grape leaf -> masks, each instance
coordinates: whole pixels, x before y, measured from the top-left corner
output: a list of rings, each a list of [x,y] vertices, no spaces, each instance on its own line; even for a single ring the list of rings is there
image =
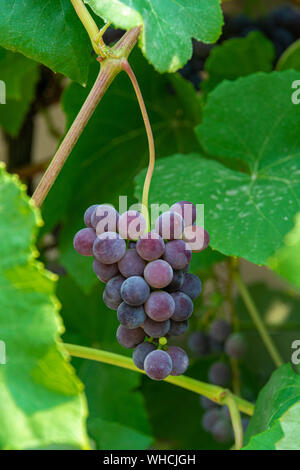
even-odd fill
[[[2,48],[0,48],[0,80],[4,81],[6,86],[6,100],[20,100],[23,98],[24,84],[24,80],[26,83],[26,77],[28,76],[28,72],[34,73],[38,67],[37,63],[27,58],[21,54],[15,53]]]
[[[249,75],[259,71],[270,72],[273,68],[273,63],[275,55],[275,51],[272,42],[268,40],[264,35],[259,32],[253,32],[244,38],[235,38],[225,41],[220,45],[214,47],[205,63],[205,70],[209,76],[202,82],[201,87],[205,93],[212,91],[222,80],[234,80],[240,77]]]
[[[276,67],[278,71],[279,70],[283,70],[292,69],[300,71],[300,39],[296,41],[286,49],[279,59]]]
[[[286,411],[283,416],[279,419],[281,428],[284,436],[276,442],[276,450],[300,450],[300,402],[294,404],[291,408]]]
[[[6,104],[0,105],[0,125],[9,135],[13,136],[17,135],[23,123],[31,104],[34,99],[36,85],[39,78],[39,69],[37,64],[25,58],[22,62],[24,66],[24,72],[22,75],[22,80],[18,85],[16,82],[15,93],[17,92],[19,96],[15,99],[11,98],[6,100]],[[19,56],[19,54],[15,54],[8,51],[11,56]],[[14,74],[10,66],[8,72]],[[25,64],[24,61],[30,62],[31,64]],[[17,74],[20,73],[16,71]],[[1,80],[1,73],[0,78]]]
[[[87,34],[76,14],[70,0],[48,0],[41,2],[34,0],[8,0],[0,4],[0,45],[7,49],[21,53],[30,58],[47,66],[56,72],[62,73],[74,80],[83,84],[87,81],[91,45]]]
[[[203,123],[196,129],[201,142],[207,154],[223,161],[209,160],[198,154],[172,156],[157,163],[156,170],[151,186],[151,203],[173,203],[177,200],[188,200],[205,205],[205,225],[211,236],[211,247],[224,254],[242,257],[258,264],[265,264],[268,258],[281,246],[284,236],[292,227],[293,216],[300,210],[300,144],[297,122],[300,126],[300,116],[298,108],[291,101],[291,85],[298,73],[291,71],[267,73],[261,73],[242,78],[234,82],[223,82],[209,96],[203,115]],[[141,197],[141,187],[145,172],[141,172],[137,179],[137,197]],[[236,169],[228,168],[232,165]]]
[[[298,403],[300,399],[300,376],[294,372],[290,364],[285,364],[275,371],[268,382],[263,388],[260,393],[257,400],[253,417],[252,417],[246,433],[245,440],[247,442],[251,445],[253,437],[257,438],[257,434],[263,433],[273,426],[280,417],[296,403]],[[278,436],[278,432],[276,432],[276,439]]]
[[[23,449],[43,447],[54,444],[59,445],[69,445],[76,448],[89,448],[85,429],[86,405],[81,383],[75,375],[58,336],[64,331],[58,312],[58,302],[54,295],[54,276],[44,270],[43,266],[34,259],[36,252],[33,246],[36,236],[37,227],[42,224],[39,214],[30,202],[17,178],[6,173],[2,164],[0,168],[0,201],[1,213],[0,242],[2,248],[0,270],[0,321],[1,325],[0,338],[6,344],[6,363],[0,366],[0,448],[5,449]]]
[[[300,213],[295,218],[296,223],[294,228],[287,234],[284,240],[284,244],[268,261],[269,267],[279,274],[282,277],[286,279],[299,289],[300,289],[300,218]]]
[[[99,449],[145,449],[151,444],[152,438],[142,396],[138,388],[141,382],[141,375],[110,366],[99,364],[93,364],[88,361],[81,361],[78,363],[74,363],[84,384],[89,406],[88,431]],[[89,295],[85,294],[69,276],[64,276],[59,279],[58,296],[63,306],[61,312],[67,329],[64,337],[66,341],[95,347],[123,354],[131,355],[132,351],[123,349],[116,340],[116,332],[118,325],[116,313],[108,309],[102,301],[102,294],[104,285],[98,282],[96,286]]]
[[[143,52],[147,58],[159,72],[174,72],[185,64],[192,54],[192,37],[206,43],[214,43],[220,35],[223,22],[221,9],[219,0],[170,0],[84,0],[89,4],[96,14],[120,27],[128,29],[138,25],[143,25],[143,31],[140,42]]]
[[[45,201],[43,213],[46,224],[45,230],[49,230],[60,220],[63,224],[60,243],[61,261],[76,281],[87,291],[97,282],[91,270],[91,261],[75,253],[72,244],[73,235],[83,226],[83,213],[90,204],[106,202],[118,205],[120,195],[128,196],[128,204],[135,202],[133,198],[133,178],[148,162],[148,147],[144,126],[132,87],[126,75],[122,74],[116,79],[96,110]],[[145,61],[139,51],[135,51],[130,58],[138,78],[143,80],[141,85],[155,136],[157,156],[162,157],[173,151],[190,151],[199,148],[193,129],[200,116],[200,104],[199,99],[189,83],[179,77],[161,76]],[[78,85],[73,83],[64,96],[64,107],[70,124],[81,106],[98,70],[94,68],[86,91]],[[186,108],[185,97],[194,103],[191,112]],[[177,96],[176,87],[184,91],[184,96]]]

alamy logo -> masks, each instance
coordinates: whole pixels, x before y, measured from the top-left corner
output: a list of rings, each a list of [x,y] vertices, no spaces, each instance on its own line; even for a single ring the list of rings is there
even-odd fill
[[[0,365],[2,364],[6,364],[6,346],[4,341],[0,340]]]
[[[296,104],[300,104],[300,80],[295,80],[292,84],[292,88],[295,89],[296,89],[296,91],[292,93],[291,99],[293,104],[298,105]]]
[[[297,365],[299,365],[300,363],[300,340],[296,340],[292,342],[291,348],[295,351],[292,353],[291,360],[292,364]]]
[[[0,80],[0,104],[6,104],[6,85],[4,81]]]

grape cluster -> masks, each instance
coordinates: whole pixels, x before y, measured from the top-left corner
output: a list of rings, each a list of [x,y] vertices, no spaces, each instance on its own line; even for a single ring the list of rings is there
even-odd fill
[[[243,335],[237,332],[232,332],[232,328],[230,323],[223,319],[216,319],[211,324],[208,332],[195,331],[188,337],[188,345],[192,352],[198,357],[207,355],[211,353],[216,354],[224,354],[230,358],[235,359],[242,359],[246,352],[246,342]],[[232,439],[233,435],[228,407],[220,407],[208,399],[201,397],[201,404],[205,411],[202,422],[203,427],[206,431],[211,433],[215,440],[221,443],[225,443]],[[232,377],[231,369],[227,363],[219,359],[211,365],[208,372],[208,379],[212,384],[224,387],[228,387],[231,383]],[[243,428],[248,424],[247,418],[243,418]]]
[[[110,205],[94,205],[88,208],[84,215],[85,228],[79,231],[74,238],[74,248],[81,255],[94,257],[93,268],[98,279],[106,284],[103,295],[103,300],[107,307],[117,311],[117,317],[120,324],[116,334],[118,342],[125,348],[134,348],[133,359],[136,366],[145,371],[148,376],[155,380],[161,380],[170,375],[181,375],[187,369],[189,362],[186,352],[179,347],[166,345],[170,336],[179,336],[188,329],[188,320],[193,311],[193,300],[200,295],[202,288],[200,279],[188,271],[193,251],[200,252],[208,246],[209,237],[205,229],[195,225],[196,215],[196,208],[191,202],[181,201],[171,206],[170,210],[160,215],[156,221],[155,228],[152,232],[146,232],[146,221],[140,212],[129,210],[121,215]]]
[[[246,37],[251,31],[259,31],[272,41],[275,47],[276,61],[285,50],[288,47],[295,41],[300,38],[300,11],[290,6],[282,6],[272,11],[267,15],[254,19],[250,18],[246,15],[226,16],[222,35],[218,42],[221,43],[225,40],[237,37]],[[193,40],[193,53],[192,57],[184,67],[180,71],[181,75],[192,83],[198,91],[200,88],[200,84],[204,76],[204,68],[205,62],[208,57],[213,46]]]

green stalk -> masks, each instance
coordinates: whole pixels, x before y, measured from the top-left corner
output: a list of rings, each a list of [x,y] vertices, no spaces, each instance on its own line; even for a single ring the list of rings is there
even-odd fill
[[[226,394],[223,401],[223,404],[227,405],[229,409],[231,420],[235,438],[235,450],[239,450],[242,448],[243,444],[243,431],[241,417],[238,406],[236,400],[236,399],[232,393],[229,390],[225,392]]]
[[[97,45],[96,40],[97,34],[98,36],[99,31],[98,27],[82,0],[70,0],[77,14],[88,34],[90,38],[93,47],[97,55],[101,54],[101,48]]]
[[[106,351],[70,344],[64,344],[64,347],[71,356],[92,360],[120,367],[141,373],[145,372],[136,367],[130,358],[117,354]],[[221,387],[205,383],[186,376],[169,376],[164,381],[205,396],[216,403],[220,404],[224,404],[224,398],[226,395],[227,391]],[[252,416],[254,412],[254,405],[251,403],[239,397],[232,394],[239,410],[248,415]]]
[[[274,364],[278,367],[282,365],[283,361],[267,330],[261,318],[254,302],[250,294],[239,273],[235,271],[234,278],[241,295],[251,317],[258,331],[265,346],[273,360]]]

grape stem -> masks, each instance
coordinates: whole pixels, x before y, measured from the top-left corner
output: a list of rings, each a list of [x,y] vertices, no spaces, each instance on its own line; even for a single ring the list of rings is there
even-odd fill
[[[282,365],[283,361],[267,330],[261,318],[254,302],[248,290],[239,273],[235,271],[234,278],[242,298],[255,325],[259,333],[264,344],[270,355],[273,360],[274,364],[278,367]]]
[[[235,450],[240,450],[243,445],[243,431],[241,417],[238,405],[235,396],[227,389],[224,393],[223,403],[221,404],[227,405],[229,410],[233,429],[235,438]]]
[[[151,126],[149,118],[143,97],[138,82],[134,73],[127,59],[123,58],[122,61],[122,67],[129,77],[133,86],[140,108],[146,131],[147,135],[149,150],[149,163],[143,189],[142,204],[142,209],[141,211],[146,221],[147,232],[151,230],[148,207],[149,190],[154,169],[155,163],[155,145]]]
[[[97,25],[82,0],[70,0],[75,10],[77,15],[81,21],[87,32],[90,38],[93,47],[95,51],[98,55],[101,54],[101,50],[98,46],[95,40],[98,34],[99,34],[99,30]]]
[[[96,349],[82,346],[63,343],[65,348],[71,356],[92,360],[120,367],[144,374],[144,371],[137,368],[129,357],[124,356],[106,351]],[[224,404],[224,399],[226,399],[228,391],[218,386],[199,381],[183,375],[181,376],[169,376],[164,381],[205,396],[216,403],[220,404]],[[247,415],[252,416],[254,412],[254,405],[251,403],[237,396],[232,394],[232,396],[239,410]]]
[[[41,206],[71,152],[100,101],[114,79],[122,70],[122,59],[129,55],[137,41],[140,33],[140,27],[136,27],[126,33],[111,50],[114,56],[109,57],[101,62],[100,71],[96,80],[86,100],[60,145],[49,166],[42,178],[32,197],[37,207]],[[119,55],[119,59],[114,58]]]

